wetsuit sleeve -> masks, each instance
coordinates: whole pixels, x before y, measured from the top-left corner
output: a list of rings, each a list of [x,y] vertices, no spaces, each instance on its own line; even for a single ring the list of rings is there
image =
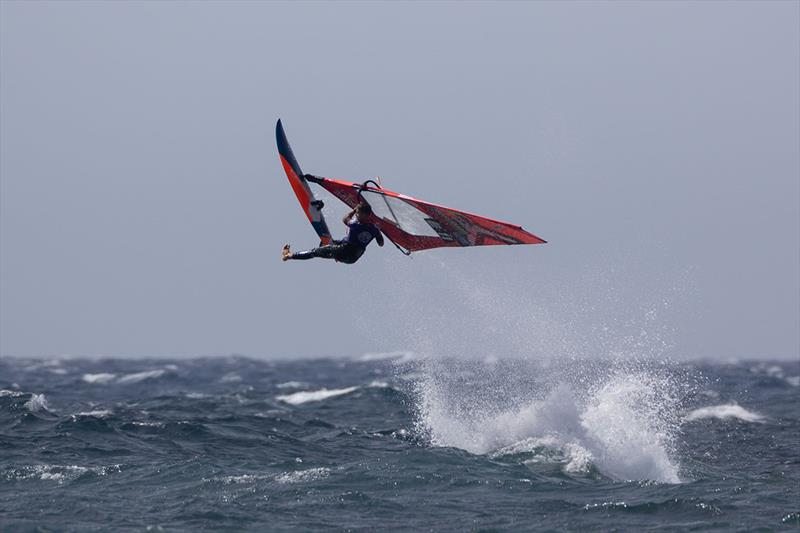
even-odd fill
[[[372,228],[372,232],[373,236],[381,247],[384,243],[384,239],[383,236],[381,232],[377,226],[373,225]]]

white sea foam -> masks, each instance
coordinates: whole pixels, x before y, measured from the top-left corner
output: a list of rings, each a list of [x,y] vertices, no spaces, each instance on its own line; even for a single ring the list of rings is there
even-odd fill
[[[316,391],[303,391],[285,395],[280,395],[275,398],[278,400],[293,405],[298,405],[310,402],[320,401],[354,392],[359,387],[348,387],[341,389],[328,389],[324,388]]]
[[[573,386],[563,384],[555,387],[542,399],[526,400],[521,398],[499,406],[491,400],[496,394],[487,395],[482,391],[503,386],[496,384],[469,389],[461,379],[458,389],[444,385],[435,378],[422,381],[419,388],[420,399],[419,424],[433,445],[458,447],[477,454],[513,454],[525,450],[535,455],[529,461],[551,461],[564,463],[564,471],[572,473],[587,472],[592,464],[607,476],[620,480],[649,480],[668,483],[680,483],[678,466],[673,458],[673,437],[678,427],[676,398],[671,392],[671,383],[669,379],[644,372],[616,372],[581,394],[575,394]]]
[[[328,477],[330,474],[330,469],[323,467],[310,469],[281,473],[275,477],[275,482],[288,484],[295,483],[304,483],[319,480]]]
[[[233,383],[242,381],[242,377],[238,374],[234,372],[229,372],[221,377],[219,381],[222,383]]]
[[[766,370],[766,374],[770,376],[781,378],[784,376],[784,372],[782,368],[780,366],[774,365],[770,365]]]
[[[164,424],[160,422],[133,421],[135,422],[132,422],[133,425],[139,427],[157,427],[159,428],[164,426]]]
[[[523,461],[524,464],[551,463],[562,463],[566,472],[577,474],[584,474],[588,472],[593,460],[592,453],[575,441],[568,442],[552,435],[536,438],[528,438],[490,453],[491,457],[500,457],[508,455],[527,454],[532,456]]]
[[[31,412],[34,413],[39,412],[48,411],[48,407],[46,399],[44,394],[32,394],[31,398],[23,405]]]
[[[764,375],[778,379],[784,379],[785,375],[785,371],[781,366],[774,364],[759,363],[759,364],[753,367],[750,367],[750,371],[755,374],[760,375]]]
[[[414,352],[408,351],[394,351],[392,352],[372,352],[363,354],[355,358],[356,361],[363,362],[367,362],[387,360],[391,360],[400,363],[410,362],[419,358]]]
[[[76,479],[81,476],[88,473],[92,473],[99,476],[104,476],[121,471],[121,465],[113,464],[115,465],[87,467],[75,465],[36,465],[26,466],[9,470],[2,473],[2,478],[8,481],[40,480],[45,481],[54,481],[59,484]]]
[[[277,385],[277,389],[297,389],[309,386],[309,384],[305,382],[295,381],[289,381],[287,382],[281,383]]]
[[[117,382],[121,384],[128,384],[139,383],[146,380],[161,378],[168,371],[165,369],[158,369],[156,370],[146,371],[135,373],[127,374],[119,378]]]
[[[677,412],[675,399],[670,396],[670,384],[661,378],[643,374],[632,374],[613,378],[600,389],[590,400],[586,409],[581,415],[581,424],[586,431],[589,447],[595,450],[598,468],[617,479],[642,479],[673,483],[680,482],[677,466],[670,456],[673,444],[672,436],[677,427],[671,417]]]
[[[111,410],[91,410],[93,411],[81,412],[77,413],[73,416],[78,417],[84,417],[103,418],[107,418],[113,414]]]
[[[285,484],[301,483],[310,482],[326,478],[330,475],[330,469],[325,467],[319,467],[310,469],[284,472],[276,475],[263,473],[252,473],[229,476],[225,476],[202,480],[204,481],[217,481],[226,484],[251,484],[266,480],[274,481],[278,483]],[[298,460],[297,463],[302,463],[302,460]]]
[[[19,397],[24,395],[24,393],[19,391],[6,390],[4,389],[0,391],[0,397]]]
[[[112,373],[97,373],[95,374],[87,373],[82,376],[82,380],[87,383],[92,384],[106,384],[110,382],[116,378],[116,374]]]
[[[800,376],[786,376],[786,372],[784,368],[775,364],[760,363],[749,368],[750,372],[759,375],[765,375],[769,377],[784,381],[788,384],[795,387],[800,387]]]
[[[755,412],[746,409],[736,404],[726,404],[706,407],[693,410],[686,417],[686,421],[694,421],[702,419],[712,418],[721,420],[732,419],[737,419],[742,421],[754,423],[764,421],[765,417]]]
[[[256,482],[260,480],[268,479],[272,479],[272,475],[262,474],[241,474],[243,475],[231,476],[225,476],[221,478],[216,478],[214,479],[220,481],[225,484],[239,484],[252,483]]]

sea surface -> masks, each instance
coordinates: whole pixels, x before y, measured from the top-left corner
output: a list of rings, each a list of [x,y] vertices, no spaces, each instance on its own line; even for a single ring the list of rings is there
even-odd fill
[[[0,359],[0,531],[11,531],[380,530],[773,531],[800,529],[800,362],[673,363],[646,361],[555,361],[440,359],[392,352],[339,359],[264,361],[239,356],[172,360],[74,359]]]

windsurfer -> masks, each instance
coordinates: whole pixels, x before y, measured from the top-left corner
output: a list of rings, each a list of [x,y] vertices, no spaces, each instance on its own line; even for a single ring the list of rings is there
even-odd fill
[[[282,249],[282,260],[304,260],[316,257],[320,258],[333,259],[338,262],[349,264],[355,263],[361,256],[370,242],[375,239],[379,246],[384,246],[383,236],[377,226],[369,221],[372,211],[371,206],[363,201],[343,217],[342,221],[349,229],[344,239],[303,252],[291,252],[288,243]]]

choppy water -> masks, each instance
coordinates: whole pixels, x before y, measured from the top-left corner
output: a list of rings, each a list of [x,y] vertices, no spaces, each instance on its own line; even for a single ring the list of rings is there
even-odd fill
[[[800,363],[666,364],[574,361],[569,364],[527,362],[423,359],[409,354],[381,354],[348,360],[260,361],[240,357],[181,360],[0,360],[0,530],[194,529],[309,530],[316,529],[551,530],[775,530],[800,528]]]

